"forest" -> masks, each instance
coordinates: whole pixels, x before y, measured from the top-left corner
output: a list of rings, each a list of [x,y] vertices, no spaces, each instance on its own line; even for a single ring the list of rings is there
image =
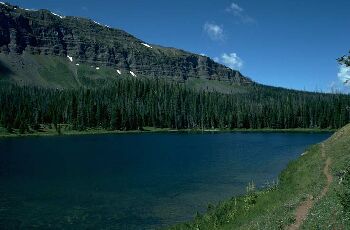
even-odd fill
[[[20,133],[25,133],[31,130],[39,130],[42,124],[53,124],[56,128],[63,124],[68,124],[73,130],[84,130],[88,128],[102,128],[108,130],[143,130],[143,127],[150,127],[180,129],[253,129],[269,128],[274,129],[309,128],[340,128],[350,121],[350,96],[341,94],[312,93],[308,92],[291,90],[254,84],[244,87],[245,91],[228,94],[194,90],[180,83],[171,82],[160,79],[136,78],[120,78],[114,83],[101,88],[59,89],[53,89],[5,84],[0,85],[0,124],[10,132],[14,129],[19,129]]]

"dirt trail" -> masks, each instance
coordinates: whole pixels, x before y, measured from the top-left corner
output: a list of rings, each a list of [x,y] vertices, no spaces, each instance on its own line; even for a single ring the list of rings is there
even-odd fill
[[[319,196],[314,200],[313,201],[312,196],[309,196],[306,201],[305,201],[299,205],[296,210],[295,217],[296,219],[294,224],[286,228],[289,230],[295,230],[299,229],[303,222],[307,217],[307,215],[309,211],[312,207],[315,202],[319,200],[325,196],[329,189],[329,187],[333,180],[333,176],[330,173],[330,168],[331,160],[329,157],[326,159],[326,163],[323,172],[327,179],[327,180],[326,184]],[[323,158],[324,158],[328,157],[326,155],[324,143],[322,143],[321,146],[321,153]]]

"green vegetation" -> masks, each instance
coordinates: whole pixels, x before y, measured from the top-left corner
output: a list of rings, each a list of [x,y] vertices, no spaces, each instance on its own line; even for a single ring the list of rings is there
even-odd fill
[[[349,122],[349,112],[346,108],[350,105],[350,99],[349,95],[333,94],[311,93],[257,85],[246,86],[244,92],[238,92],[231,94],[194,90],[179,83],[170,83],[164,80],[154,79],[120,77],[115,79],[114,83],[104,87],[94,88],[66,89],[46,89],[35,87],[22,87],[5,84],[0,85],[0,124],[11,133],[13,129],[18,129],[21,134],[28,133],[32,130],[39,131],[40,125],[52,124],[59,133],[57,124],[69,124],[72,130],[83,131],[89,129],[126,131],[131,130],[142,130],[146,127],[165,128],[179,130],[207,130],[264,129],[268,130],[275,129],[335,129],[341,127]]]
[[[343,207],[346,214],[349,215],[350,213],[350,163],[345,170],[341,171],[340,178],[342,185],[339,189],[338,191],[338,195],[340,200],[340,202]]]
[[[237,94],[237,93],[241,94],[245,93],[249,93],[248,88],[242,86],[226,80],[226,81],[221,79],[215,80],[210,80],[201,78],[197,78],[193,77],[192,78],[188,78],[184,83],[186,87],[198,90],[199,91],[203,91],[203,90],[211,92],[218,92],[226,94]]]
[[[3,84],[13,83],[15,82],[20,85],[31,85],[46,88],[58,89],[66,88],[70,89],[74,88],[85,87],[93,88],[113,84],[117,78],[124,77],[128,77],[125,74],[119,75],[114,68],[110,67],[100,66],[98,71],[95,65],[74,62],[70,62],[67,57],[44,55],[33,55],[26,53],[22,55],[7,55],[0,53],[0,83]],[[30,68],[25,67],[30,64]]]
[[[72,125],[64,124],[57,124],[56,126],[53,124],[41,124],[35,129],[29,127],[28,131],[22,134],[20,129],[12,129],[9,133],[9,130],[3,127],[0,127],[0,138],[13,137],[37,136],[45,136],[68,135],[87,135],[110,134],[120,134],[131,133],[164,132],[199,132],[199,130],[174,130],[167,128],[163,128],[145,127],[141,130],[130,130],[126,131],[120,130],[108,130],[101,128],[87,128],[83,130],[76,130],[72,128]],[[309,132],[311,131],[303,130],[300,132]],[[328,132],[324,130],[321,130],[317,132]],[[205,130],[213,132],[217,130]],[[294,131],[289,131],[292,132]]]
[[[105,134],[122,133],[126,133],[123,131],[114,130],[114,131],[96,128],[89,128],[80,131],[72,129],[71,125],[67,125],[59,124],[55,127],[53,123],[49,125],[41,125],[35,130],[31,128],[25,133],[21,133],[21,129],[12,129],[10,133],[6,128],[0,127],[0,138],[3,137],[7,137],[40,136],[44,136],[65,135],[88,135]],[[129,132],[141,132],[137,130],[133,130],[135,131],[126,131]],[[157,132],[154,130],[150,130],[147,132]]]
[[[350,205],[349,194],[350,189],[349,180],[350,176],[349,172],[350,160],[350,124],[336,133],[322,145],[320,144],[310,147],[306,153],[298,159],[290,163],[286,169],[281,173],[277,182],[273,182],[267,185],[265,189],[256,190],[252,183],[247,188],[247,194],[238,197],[234,197],[228,201],[222,202],[215,206],[209,205],[206,213],[202,214],[197,214],[193,221],[169,228],[173,230],[202,229],[284,229],[295,222],[295,212],[297,207],[304,201],[311,198],[314,204],[301,227],[303,229],[347,229],[350,225],[350,214],[349,209]],[[326,178],[323,171],[325,166],[326,157],[331,158],[331,173],[334,178],[326,194],[322,198],[318,199],[326,184]],[[321,155],[324,150],[325,156]]]
[[[326,154],[331,158],[331,172],[334,177],[334,181],[330,186],[329,190],[326,196],[314,205],[310,212],[306,221],[302,227],[302,229],[348,229],[350,226],[350,214],[349,209],[350,205],[349,194],[350,189],[349,178],[350,156],[350,125],[348,125],[336,133],[330,139],[325,142],[325,148]]]
[[[109,130],[101,128],[87,128],[83,130],[73,130],[72,125],[64,124],[58,124],[55,128],[55,124],[40,124],[36,130],[31,127],[25,133],[21,133],[21,129],[15,129],[9,130],[5,128],[0,126],[0,138],[5,137],[12,137],[35,136],[45,136],[68,135],[87,135],[110,134],[140,133],[147,133],[151,132],[155,133],[164,132],[188,132],[192,133],[211,132],[263,132],[267,133],[272,132],[297,133],[313,133],[332,132],[336,131],[332,129],[304,129],[300,128],[296,129],[203,129],[173,129],[167,128],[145,127],[141,130]]]

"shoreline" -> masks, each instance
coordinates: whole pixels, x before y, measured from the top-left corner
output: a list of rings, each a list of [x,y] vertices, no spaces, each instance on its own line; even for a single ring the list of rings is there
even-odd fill
[[[345,150],[344,145],[349,146],[350,123],[334,132],[332,136],[321,142],[310,146],[305,153],[295,159],[290,161],[284,169],[279,173],[277,181],[272,183],[269,187],[263,188],[257,188],[249,184],[246,193],[229,198],[220,202],[203,213],[197,215],[190,220],[165,228],[171,230],[188,230],[196,228],[205,230],[218,229],[232,229],[241,228],[246,229],[258,226],[253,223],[264,224],[266,229],[270,229],[278,227],[282,229],[295,229],[294,226],[310,229],[321,226],[325,228],[331,226],[343,226],[334,224],[335,215],[344,221],[343,224],[350,222],[344,214],[339,199],[339,194],[346,195],[337,192],[343,185],[340,183],[334,183],[335,173],[344,171],[345,166],[342,162],[349,162],[349,156]],[[232,215],[227,215],[227,213],[235,213]],[[331,215],[327,215],[331,209]],[[312,212],[314,215],[307,215]],[[339,209],[336,214],[335,209]],[[267,214],[266,210],[270,210]]]
[[[20,134],[17,129],[12,133],[7,132],[4,128],[0,128],[0,138],[9,138],[32,137],[36,137],[59,136],[73,136],[94,135],[117,134],[131,134],[154,133],[229,133],[234,132],[249,133],[314,133],[329,133],[336,132],[337,129],[299,128],[287,129],[273,129],[269,128],[259,129],[199,129],[177,129],[163,128],[145,127],[144,130],[129,130],[125,131],[121,130],[108,130],[100,128],[94,128],[96,129],[89,128],[85,130],[81,131],[68,129],[69,130],[62,129],[60,135],[56,130],[52,129],[44,129],[41,131],[35,131],[28,133]]]

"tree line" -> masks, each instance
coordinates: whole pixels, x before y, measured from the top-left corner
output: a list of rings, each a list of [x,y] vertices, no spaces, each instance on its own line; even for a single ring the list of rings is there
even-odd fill
[[[337,94],[313,93],[264,86],[256,84],[245,86],[243,91],[226,94],[215,92],[200,91],[189,88],[180,83],[172,83],[159,79],[141,79],[121,78],[114,83],[105,87],[88,89],[48,89],[28,86],[0,85],[0,119],[1,125],[9,130],[18,129],[22,132],[39,129],[41,124],[68,124],[74,129],[81,130],[88,128],[102,128],[110,130],[142,130],[145,126],[162,128],[183,129],[209,129],[213,128],[226,129],[244,128],[249,129],[274,128],[278,129],[299,128],[340,128],[349,122],[349,113],[350,99],[349,95]]]

